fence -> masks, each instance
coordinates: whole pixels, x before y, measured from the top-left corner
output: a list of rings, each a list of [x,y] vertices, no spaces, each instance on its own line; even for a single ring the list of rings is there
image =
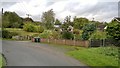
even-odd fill
[[[32,38],[32,37],[28,35],[26,36],[12,36],[12,39],[19,40],[31,40]]]
[[[101,40],[90,40],[90,44],[91,48],[93,46],[107,46],[112,45],[119,46],[120,45],[120,41],[118,41],[111,39],[105,39]]]
[[[56,39],[41,39],[41,42],[53,43],[56,44],[69,45],[77,46],[88,47],[89,45],[89,41],[85,41],[79,40],[80,41],[72,40],[68,40]]]

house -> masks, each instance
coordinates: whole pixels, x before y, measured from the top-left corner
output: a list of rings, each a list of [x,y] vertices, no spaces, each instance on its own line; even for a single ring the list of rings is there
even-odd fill
[[[31,19],[33,18],[26,17],[28,18],[22,18],[23,22],[35,22]]]
[[[112,21],[116,21],[120,23],[120,17],[114,17]],[[104,29],[107,29],[107,27],[106,25]]]
[[[105,27],[106,27],[105,23],[99,23],[97,27],[98,30],[103,31],[104,31]]]
[[[120,22],[120,17],[114,17],[113,20],[114,21]]]

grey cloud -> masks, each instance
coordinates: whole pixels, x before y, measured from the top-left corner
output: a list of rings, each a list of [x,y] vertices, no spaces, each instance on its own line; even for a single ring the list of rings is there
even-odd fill
[[[47,6],[53,5],[55,2],[47,2],[46,5]]]
[[[18,2],[2,2],[1,4],[3,8],[7,8],[17,3]]]
[[[118,12],[116,11],[118,11],[117,8],[117,2],[99,2],[94,6],[90,7],[88,6],[86,7],[82,10],[75,10],[77,11],[71,10],[77,14],[75,15],[82,14],[93,14],[94,15],[99,13],[100,12],[104,12],[102,13],[107,12],[108,12],[108,13],[112,11]]]

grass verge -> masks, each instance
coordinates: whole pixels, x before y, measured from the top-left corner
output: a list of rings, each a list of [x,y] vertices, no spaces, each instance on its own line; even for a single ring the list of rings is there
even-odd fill
[[[4,57],[0,54],[0,68],[1,68],[1,67],[6,65],[5,62],[6,64]]]
[[[84,48],[80,47],[79,50],[76,50],[68,52],[67,54],[75,58],[80,61],[81,61],[89,66],[118,66],[118,59],[119,61],[118,54],[118,48],[116,47],[105,47],[91,48]]]
[[[54,44],[50,43],[50,46],[58,47],[57,48],[62,50],[63,51],[68,55],[73,57],[83,63],[89,66],[94,66],[92,67],[97,66],[101,66],[105,68],[107,68],[104,66],[111,66],[108,68],[112,67],[113,68],[115,65],[115,68],[118,66],[119,56],[119,51],[118,53],[119,48],[114,46],[104,47],[98,47],[90,48],[78,47],[74,46],[64,45]]]

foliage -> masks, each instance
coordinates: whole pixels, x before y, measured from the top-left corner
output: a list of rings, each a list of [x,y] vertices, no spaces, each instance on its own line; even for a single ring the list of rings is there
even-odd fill
[[[39,25],[40,26],[35,26],[36,30],[35,32],[37,32],[41,33],[45,30],[44,29],[43,27]]]
[[[44,29],[42,26],[38,25],[39,26],[32,24],[34,23],[28,23],[24,24],[23,28],[25,31],[32,32],[37,32],[41,33],[45,30]]]
[[[17,28],[21,28],[23,23],[22,22],[21,16],[20,18],[15,12],[6,12],[2,15],[2,19],[3,25],[2,23],[3,27]]]
[[[64,24],[65,23],[69,26],[73,26],[73,22],[71,22],[71,16],[66,16],[64,20]]]
[[[24,24],[23,28],[25,31],[32,32],[36,32],[36,30],[35,26],[31,23],[27,23],[25,24]]]
[[[77,18],[75,17],[73,22],[74,24],[74,28],[77,29],[82,29],[83,28],[85,24],[89,23],[89,20],[85,18]]]
[[[44,32],[40,34],[40,37],[43,38],[51,38],[52,32],[49,30],[45,30]]]
[[[61,22],[57,19],[56,18],[55,25],[61,25]]]
[[[107,31],[107,35],[111,38],[117,40],[117,41],[120,40],[120,23],[116,21],[113,21],[109,23],[106,30]]]
[[[100,40],[108,38],[107,37],[106,32],[98,31],[99,30],[95,31],[91,36],[90,39],[95,39]]]
[[[53,39],[59,39],[60,37],[60,33],[57,31],[52,31],[52,35],[51,35]]]
[[[73,39],[74,37],[73,33],[68,31],[64,31],[62,35],[62,38],[67,39]]]
[[[11,32],[15,32],[19,34],[21,36],[27,36],[27,35],[31,36],[35,34],[40,34],[37,32],[28,32],[20,28],[5,28],[3,29],[7,30]]]
[[[54,14],[53,9],[49,10],[48,11],[43,13],[42,16],[42,18],[41,19],[44,25],[47,29],[52,29],[54,26],[55,12]]]
[[[86,24],[83,28],[82,36],[83,40],[88,40],[89,39],[91,34],[96,30],[96,25],[93,23],[88,23],[90,24]]]
[[[11,36],[15,36],[19,34],[15,32],[9,32],[8,30],[4,30],[3,28],[2,33],[2,38],[8,38],[9,39],[13,37]]]
[[[80,30],[78,29],[74,29],[73,32],[73,34],[77,34],[76,35],[80,34]]]

